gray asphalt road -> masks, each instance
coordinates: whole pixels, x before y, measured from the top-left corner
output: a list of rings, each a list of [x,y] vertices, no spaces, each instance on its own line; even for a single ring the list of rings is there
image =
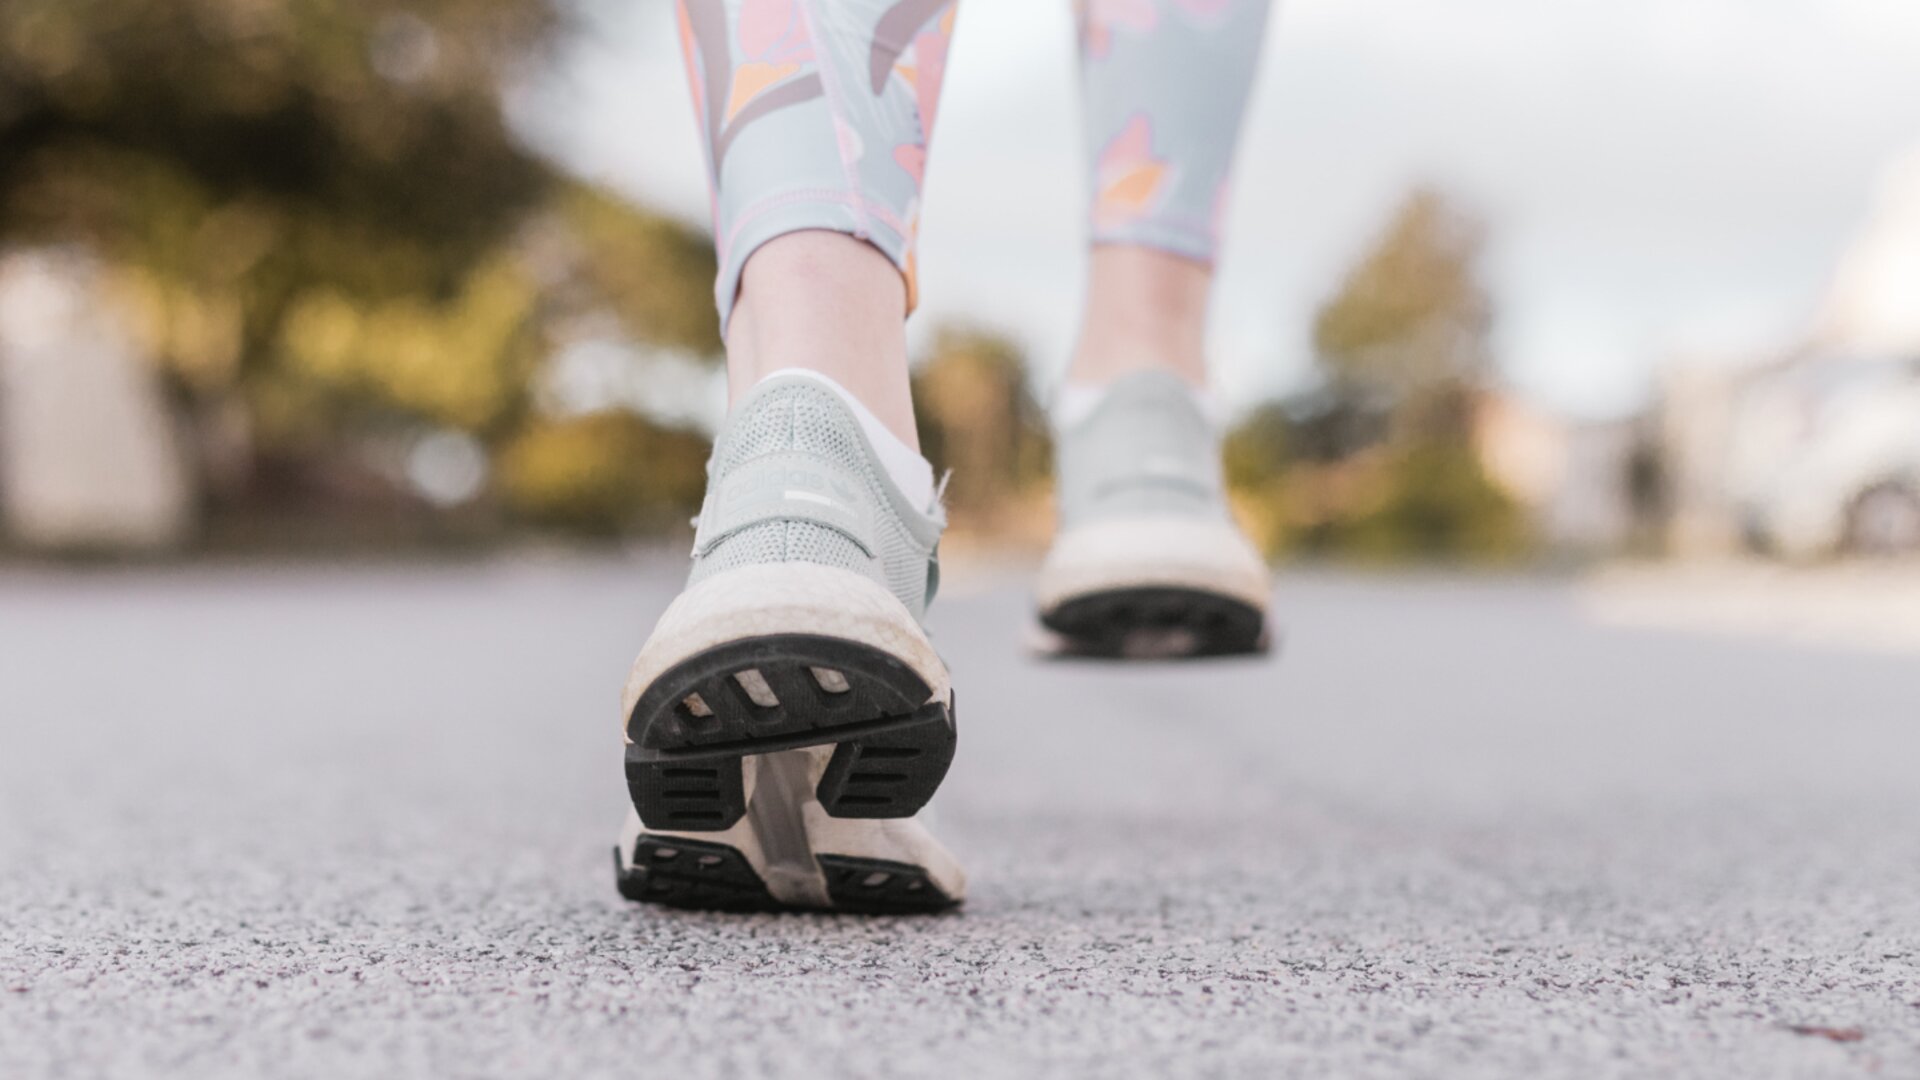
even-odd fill
[[[1025,605],[1016,584],[949,597],[934,620],[958,684],[963,753],[938,811],[975,884],[964,915],[920,920],[688,915],[628,906],[611,890],[608,848],[622,810],[614,697],[630,655],[677,582],[671,562],[518,561],[477,566],[0,573],[0,1076],[1277,1076],[1920,1076],[1920,662],[1584,624],[1566,589],[1549,583],[1300,577],[1283,584],[1284,661],[1152,669],[1039,667],[1015,655]]]

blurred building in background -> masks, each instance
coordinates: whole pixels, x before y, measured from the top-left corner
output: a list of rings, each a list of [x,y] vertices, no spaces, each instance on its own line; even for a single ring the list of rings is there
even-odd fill
[[[0,258],[0,523],[23,544],[42,549],[79,550],[165,549],[180,546],[192,536],[197,490],[174,415],[151,357],[142,351],[122,312],[102,301],[103,284],[99,266],[75,252],[17,251]]]
[[[1543,547],[1577,557],[1646,550],[1651,477],[1646,475],[1649,438],[1644,419],[1580,420],[1557,415],[1511,395],[1488,395],[1476,415],[1474,445],[1490,477],[1527,511]]]
[[[1920,356],[1920,150],[1918,146],[1888,171],[1879,184],[1875,206],[1867,223],[1843,258],[1814,332],[1818,347],[1837,352],[1889,356]]]
[[[1752,548],[1798,560],[1846,554],[1907,554],[1920,552],[1920,152],[1916,152],[1882,178],[1874,210],[1836,269],[1831,291],[1804,341],[1784,343],[1774,355],[1735,362],[1677,364],[1667,373],[1655,406],[1671,501],[1669,534],[1672,550],[1683,555],[1723,555]]]

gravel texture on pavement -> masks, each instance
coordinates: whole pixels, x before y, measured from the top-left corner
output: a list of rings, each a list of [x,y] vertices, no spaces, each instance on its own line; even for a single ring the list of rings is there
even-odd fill
[[[1036,663],[1018,652],[1029,608],[1018,579],[975,583],[936,604],[933,626],[958,688],[961,757],[938,803],[939,827],[972,872],[972,900],[957,916],[889,919],[687,914],[630,905],[613,892],[609,850],[623,811],[616,700],[628,661],[682,573],[669,557],[622,560],[522,557],[462,565],[0,570],[0,1077],[348,1077],[1479,1076],[1920,1077],[1920,667],[1911,656],[1600,624],[1557,580],[1291,575],[1278,592],[1283,654],[1273,660],[1148,667]]]

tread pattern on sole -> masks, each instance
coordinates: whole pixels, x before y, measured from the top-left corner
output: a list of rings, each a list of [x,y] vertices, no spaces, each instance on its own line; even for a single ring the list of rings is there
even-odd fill
[[[691,909],[753,912],[778,910],[779,906],[742,852],[728,845],[673,837],[641,835],[634,848],[631,870],[624,865],[618,847],[614,851],[617,888],[627,900]]]
[[[911,864],[879,859],[837,855],[817,855],[816,861],[825,875],[829,894],[837,910],[865,914],[920,914],[949,910],[958,902],[940,890],[923,868]]]
[[[817,789],[820,802],[832,817],[909,818],[926,804],[950,767],[956,744],[954,714],[950,701],[929,702],[930,686],[901,659],[861,642],[810,634],[772,634],[723,644],[689,657],[665,671],[641,694],[627,722],[626,774],[633,803],[647,827],[680,831],[720,831],[735,825],[746,809],[741,757],[817,745],[838,744]]]
[[[627,868],[614,848],[617,890],[627,900],[682,909],[750,913],[802,910],[779,903],[742,854],[730,845],[672,837],[644,835],[636,842],[632,870]],[[826,880],[833,911],[856,914],[905,915],[934,913],[955,908],[958,902],[941,891],[922,867],[896,861],[822,854],[815,858]]]
[[[1164,586],[1141,586],[1098,591],[1071,598],[1040,614],[1041,624],[1061,637],[1061,655],[1113,659],[1173,659],[1265,654],[1269,647],[1264,614],[1256,607],[1226,595],[1198,589]]]

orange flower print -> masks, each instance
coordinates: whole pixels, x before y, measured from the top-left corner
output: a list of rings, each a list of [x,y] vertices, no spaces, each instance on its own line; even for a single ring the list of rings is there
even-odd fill
[[[800,71],[803,64],[813,59],[813,52],[796,0],[743,0],[738,18],[736,36],[744,60],[734,72],[724,120],[730,121],[758,95]]]
[[[1171,166],[1165,158],[1155,156],[1153,149],[1153,128],[1148,116],[1144,112],[1134,114],[1124,127],[1100,152],[1095,169],[1095,217],[1103,223],[1135,219],[1151,213],[1158,205],[1170,182]]]

